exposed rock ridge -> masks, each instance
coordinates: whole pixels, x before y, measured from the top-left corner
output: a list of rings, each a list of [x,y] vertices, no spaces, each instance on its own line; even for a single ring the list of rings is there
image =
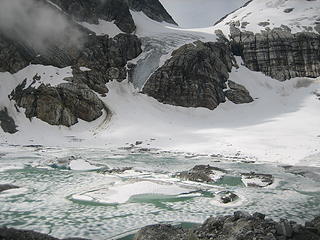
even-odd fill
[[[204,43],[199,41],[190,44],[186,44],[172,53],[172,57],[150,77],[141,91],[163,103],[186,107],[204,107],[212,110],[222,103],[226,101],[224,91],[227,87],[226,83],[229,78],[229,73],[235,64],[235,60],[228,45],[222,42],[210,42]]]
[[[145,13],[148,17],[156,21],[161,22],[165,22],[177,25],[177,24],[167,11],[163,6],[160,1],[156,0],[128,0],[129,8],[135,11],[141,11]]]
[[[284,27],[262,32],[257,34],[245,31],[241,31],[235,26],[231,24],[230,31],[230,39],[233,53],[242,57],[245,64],[250,70],[261,72],[278,80],[282,81],[296,77],[308,77],[315,78],[320,76],[320,35],[309,32],[303,32],[292,34],[289,30]]]
[[[87,22],[93,24],[99,24],[98,20],[100,19],[108,21],[113,21],[118,26],[121,31],[128,33],[132,33],[136,27],[129,10],[128,4],[123,0],[88,0],[84,1],[80,0],[67,0],[69,1],[61,0],[50,0],[54,3],[60,7],[65,12],[72,16],[76,21],[83,22]]]
[[[80,0],[51,0],[56,4],[64,11],[73,17],[76,21],[83,22],[87,22],[93,24],[98,24],[100,19],[108,21],[113,21],[118,26],[120,30],[126,33],[132,33],[135,31],[136,27],[130,11],[131,10],[144,12],[148,17],[156,21],[161,22],[165,21],[169,23],[176,24],[175,22],[162,5],[159,0],[88,0],[84,1]]]
[[[252,215],[246,212],[237,211],[233,215],[214,217],[208,218],[200,227],[192,229],[185,229],[181,227],[161,224],[153,225],[142,228],[135,236],[134,240],[161,240],[165,239],[178,240],[242,240],[253,240],[257,239],[272,240],[320,240],[320,218],[317,217],[303,226],[295,222],[284,219],[282,219],[278,222],[271,219],[265,219],[265,215],[260,213],[255,213]]]
[[[28,118],[36,117],[52,125],[61,125],[70,126],[78,122],[78,119],[89,121],[93,121],[102,115],[102,110],[105,109],[107,114],[111,113],[109,112],[93,91],[105,95],[108,91],[106,83],[113,80],[122,81],[127,77],[127,70],[126,66],[128,61],[135,58],[142,52],[141,43],[137,36],[129,34],[119,34],[113,38],[106,36],[98,36],[74,22],[71,18],[67,17],[65,21],[69,21],[69,25],[77,29],[80,34],[79,44],[72,45],[59,41],[50,41],[41,49],[35,47],[30,43],[18,39],[11,34],[4,32],[0,33],[0,72],[9,72],[13,74],[21,70],[30,64],[49,65],[60,68],[71,66],[73,76],[63,80],[69,81],[69,83],[55,87],[48,85],[41,85],[38,89],[33,86],[28,86],[24,83],[15,90],[12,99],[16,101],[17,105],[26,109],[25,113]],[[62,14],[57,8],[52,9],[58,14]],[[73,2],[67,2],[71,6]],[[24,79],[17,79],[22,82]],[[81,70],[85,67],[85,71]]]

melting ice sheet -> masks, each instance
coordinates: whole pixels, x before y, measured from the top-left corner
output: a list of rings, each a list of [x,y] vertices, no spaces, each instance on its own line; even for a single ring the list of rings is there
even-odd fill
[[[191,158],[188,154],[156,151],[142,152],[138,150],[112,150],[77,148],[48,148],[40,146],[7,146],[1,145],[0,149],[2,153],[0,159],[0,184],[12,184],[21,188],[0,193],[0,225],[39,231],[61,238],[74,236],[92,239],[113,239],[125,233],[134,231],[148,224],[174,222],[172,223],[187,222],[201,223],[211,215],[230,214],[237,210],[245,210],[252,213],[256,211],[263,212],[276,219],[284,217],[300,222],[310,219],[319,212],[320,186],[317,176],[320,171],[317,167],[280,166],[268,163],[254,163],[244,160],[240,157],[212,156],[196,156]],[[202,183],[182,180],[174,176],[178,172],[188,170],[199,164],[207,164],[226,170],[224,174],[211,183]],[[273,175],[275,184],[265,187],[257,187],[247,186],[243,183],[242,174],[251,172]],[[237,195],[234,201],[221,201],[221,196],[228,196]],[[72,168],[52,166],[54,162],[66,164]]]

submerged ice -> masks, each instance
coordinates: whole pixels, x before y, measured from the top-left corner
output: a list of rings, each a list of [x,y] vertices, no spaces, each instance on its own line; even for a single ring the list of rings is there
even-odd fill
[[[254,163],[235,156],[232,161],[221,156],[199,156],[191,157],[187,154],[162,152],[154,149],[143,153],[138,149],[110,151],[101,149],[48,148],[39,146],[13,147],[3,145],[0,149],[3,153],[0,164],[0,183],[17,185],[21,188],[0,193],[0,209],[1,213],[0,224],[23,229],[32,229],[59,237],[76,236],[95,239],[112,239],[145,226],[146,224],[170,222],[201,222],[211,215],[229,214],[236,210],[256,211],[268,213],[273,218],[289,217],[299,222],[309,219],[319,210],[320,187],[314,176],[318,172],[317,168],[280,166],[274,164]],[[225,170],[222,175],[219,173],[213,182],[201,182],[182,179],[175,175],[179,172],[187,171],[198,164],[209,165]],[[257,187],[245,186],[249,183],[265,183],[259,174],[271,174],[276,184]],[[72,167],[53,167],[52,162],[70,162]],[[258,174],[249,177],[251,170]],[[305,171],[304,176],[298,173]]]

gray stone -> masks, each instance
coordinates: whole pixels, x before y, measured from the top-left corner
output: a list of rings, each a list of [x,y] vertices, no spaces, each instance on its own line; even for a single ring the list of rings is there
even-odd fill
[[[18,131],[17,128],[17,127],[13,118],[9,116],[7,108],[3,108],[5,109],[0,110],[0,126],[3,130],[5,132],[12,134],[16,133]]]
[[[167,239],[174,240],[182,240],[187,239],[188,235],[188,231],[180,227],[176,227],[171,225],[159,224],[155,225],[153,225],[145,227],[138,231],[139,232],[135,235],[134,240],[163,240]]]
[[[229,90],[225,91],[225,96],[231,101],[236,104],[241,104],[253,102],[253,98],[251,97],[249,92],[245,87],[230,80],[228,82]]]
[[[233,202],[239,199],[239,198],[235,193],[228,191],[222,191],[218,193],[217,194],[220,202],[225,204]]]
[[[20,187],[10,184],[0,184],[0,193],[7,190],[14,189],[16,189]]]
[[[212,43],[212,42],[205,43],[198,41],[191,44],[187,44],[176,50],[172,53],[172,57],[161,67],[154,73],[150,77],[145,84],[142,92],[154,98],[163,103],[186,107],[204,107],[212,110],[225,101],[225,96],[223,91],[226,87],[226,81],[227,81],[234,62],[234,59],[227,45],[221,42]]]
[[[287,220],[284,220],[280,221],[280,222],[276,224],[276,230],[278,235],[288,237],[288,238],[292,237],[293,233],[293,232],[292,228],[290,224]]]

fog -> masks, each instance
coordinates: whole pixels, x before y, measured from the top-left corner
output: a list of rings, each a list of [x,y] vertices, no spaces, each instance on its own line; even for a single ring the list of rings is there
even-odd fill
[[[0,31],[8,37],[13,38],[31,46],[38,50],[43,50],[51,44],[57,44],[74,45],[79,46],[80,42],[81,34],[67,19],[67,18],[50,4],[39,0],[0,0]]]

